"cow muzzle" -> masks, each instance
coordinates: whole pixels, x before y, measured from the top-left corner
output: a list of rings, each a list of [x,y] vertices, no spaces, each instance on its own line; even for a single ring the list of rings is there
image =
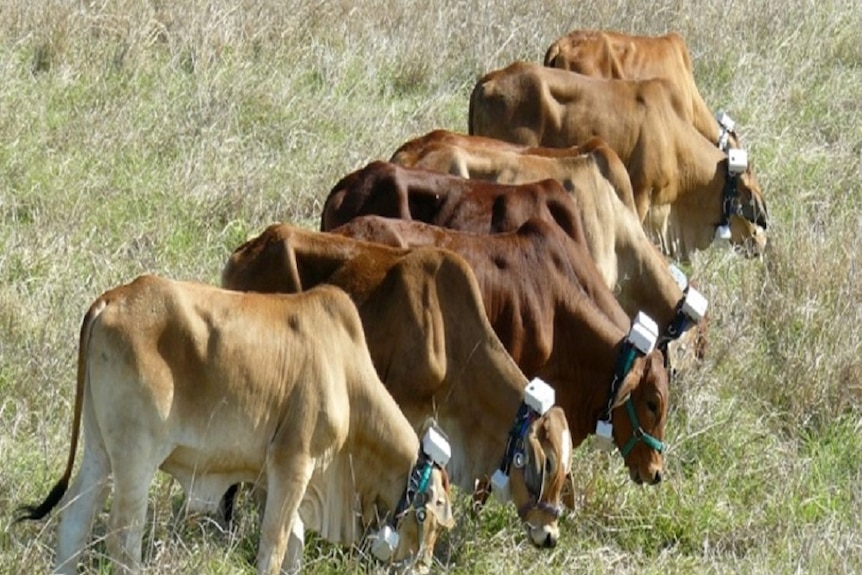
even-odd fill
[[[643,471],[635,466],[629,468],[629,474],[632,481],[639,485],[647,484],[648,485],[658,485],[662,480],[662,472],[660,468],[656,466],[650,465],[647,471]]]
[[[541,548],[554,548],[559,540],[559,527],[555,522],[554,524],[534,526],[527,524],[526,526],[529,537],[534,546]]]

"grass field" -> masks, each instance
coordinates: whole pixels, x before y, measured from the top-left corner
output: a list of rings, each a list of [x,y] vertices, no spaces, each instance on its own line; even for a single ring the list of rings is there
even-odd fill
[[[387,158],[401,142],[437,127],[466,132],[468,96],[477,76],[517,59],[539,61],[552,40],[574,28],[609,28],[647,35],[678,30],[689,44],[701,93],[713,110],[726,109],[737,121],[770,210],[769,248],[764,258],[747,260],[716,247],[696,255],[688,269],[711,302],[709,356],[699,369],[685,372],[672,388],[665,481],[655,489],[634,486],[619,458],[581,448],[574,454],[579,507],[562,520],[561,543],[553,550],[532,549],[510,509],[493,505],[478,517],[468,516],[463,493],[458,500],[459,524],[438,548],[439,570],[455,573],[764,573],[862,573],[862,119],[862,7],[855,2],[786,0],[739,2],[518,1],[380,2],[242,0],[235,2],[0,0],[0,561],[0,574],[49,572],[57,520],[11,526],[16,506],[42,499],[59,476],[67,454],[79,325],[87,305],[102,292],[145,272],[215,283],[229,251],[270,222],[287,221],[315,228],[323,199],[337,179],[373,159]],[[151,517],[144,543],[148,574],[252,573],[257,537],[254,507],[244,505],[237,528],[224,533],[208,518],[183,516],[179,488],[162,476],[151,489]],[[309,572],[333,573],[381,570],[359,552],[312,541],[305,552]],[[101,517],[86,562],[86,572],[107,572]]]

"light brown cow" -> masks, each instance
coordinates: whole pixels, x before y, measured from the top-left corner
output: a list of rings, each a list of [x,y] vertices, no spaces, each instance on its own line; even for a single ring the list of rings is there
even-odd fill
[[[544,59],[545,66],[567,70],[588,76],[611,79],[638,80],[653,78],[667,78],[680,96],[687,117],[697,130],[721,149],[740,147],[732,121],[723,126],[706,104],[696,86],[690,54],[683,37],[674,32],[659,36],[638,36],[613,31],[575,30],[555,41],[547,50]]]
[[[446,472],[422,456],[419,438],[375,373],[356,308],[342,291],[328,286],[300,295],[241,294],[209,286],[146,276],[105,293],[90,306],[81,328],[77,383],[70,451],[64,475],[41,505],[26,508],[26,519],[40,519],[62,500],[55,571],[74,574],[92,523],[107,494],[109,477],[114,483],[107,543],[113,563],[124,571],[139,571],[148,488],[158,468],[177,478],[193,503],[210,504],[237,481],[262,484],[267,491],[257,563],[258,574],[274,574],[301,566],[303,526],[312,529],[329,541],[351,544],[380,519],[398,524],[401,536],[394,558],[399,561],[412,557],[428,563],[439,527],[452,527]],[[64,495],[70,480],[82,417],[85,442],[83,462],[71,489]],[[423,497],[417,498],[408,481],[418,471],[432,473]]]
[[[389,161],[400,166],[417,168],[469,178],[507,184],[519,184],[535,182],[550,178],[557,180],[567,191],[572,192],[601,178],[610,184],[621,202],[634,213],[636,212],[630,179],[625,166],[614,151],[602,140],[595,138],[579,146],[559,148],[521,146],[497,139],[466,135],[439,129],[402,144],[392,156]]]
[[[739,152],[725,154],[700,134],[684,116],[681,99],[668,80],[659,78],[639,81],[597,79],[524,62],[516,62],[505,68],[489,73],[478,81],[470,97],[470,134],[496,138],[527,146],[569,147],[599,136],[619,155],[630,175],[637,212],[647,231],[668,255],[686,260],[694,250],[708,248],[718,229],[730,228],[732,242],[758,253],[765,247],[766,206],[752,170]]]
[[[488,319],[508,351],[528,377],[538,377],[554,386],[558,403],[566,410],[574,446],[578,445],[595,430],[609,397],[614,401],[631,393],[635,427],[660,441],[663,436],[667,405],[667,373],[662,364],[664,356],[656,350],[632,363],[633,377],[614,373],[631,322],[602,281],[588,252],[555,225],[542,220],[530,220],[515,232],[488,235],[463,233],[416,222],[365,216],[354,225],[350,222],[334,231],[370,239],[408,245],[436,245],[456,252],[469,263],[478,281]],[[639,445],[630,453],[625,453],[632,479],[637,482],[656,483],[661,479],[662,461],[661,450]],[[621,450],[633,433],[626,409],[618,402],[614,416],[619,425],[617,439]],[[618,390],[619,383],[625,386],[625,393]]]
[[[406,251],[306,230],[285,224],[272,226],[234,251],[222,272],[222,284],[231,289],[270,292],[297,292],[326,282],[344,289],[357,304],[373,361],[381,378],[409,420],[419,426],[431,415],[446,430],[453,453],[447,467],[453,482],[469,492],[477,480],[486,481],[499,467],[510,468],[507,456],[508,435],[525,398],[527,379],[504,349],[485,316],[475,278],[464,261],[449,251],[431,248]],[[570,464],[571,440],[564,412],[556,406],[532,422],[513,442],[521,444],[529,465],[512,475],[512,498],[534,544],[553,547],[558,539],[560,503]]]
[[[417,220],[447,228],[481,234],[514,231],[529,219],[536,218],[555,223],[573,240],[588,250],[603,279],[632,319],[641,310],[656,320],[668,341],[677,338],[691,319],[696,324],[705,312],[705,307],[685,305],[688,299],[696,302],[699,296],[693,288],[686,291],[679,286],[670,272],[666,261],[646,236],[635,215],[626,209],[588,156],[569,177],[573,184],[572,192],[568,192],[548,181],[519,185],[504,185],[397,166],[390,163],[374,162],[346,176],[334,186],[325,203],[321,219],[322,228],[329,230],[332,222],[347,222],[363,214],[394,216],[404,220]],[[546,158],[530,156],[518,150],[509,154],[480,145],[478,149],[471,146],[472,137],[463,135],[458,157],[461,168],[472,174],[473,164],[479,164],[482,177],[500,174],[501,179],[520,179],[520,164],[539,160],[531,165],[536,171]],[[689,346],[696,355],[702,355],[702,341]],[[438,147],[431,147],[438,151],[433,162],[445,156]],[[614,314],[613,307],[604,306],[603,311]],[[691,332],[695,338],[704,335]]]

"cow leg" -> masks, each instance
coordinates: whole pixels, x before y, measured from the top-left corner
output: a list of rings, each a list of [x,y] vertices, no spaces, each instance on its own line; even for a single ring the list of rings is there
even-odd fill
[[[114,481],[114,495],[111,507],[107,540],[108,549],[117,572],[125,574],[138,573],[140,569],[143,529],[146,517],[148,491],[153,479],[157,466],[151,463],[151,459],[139,453],[131,461],[126,457],[122,458],[122,464],[113,465]]]
[[[66,574],[76,573],[79,555],[86,545],[95,515],[103,504],[107,495],[107,482],[110,471],[110,464],[107,453],[99,440],[88,437],[85,443],[83,459],[78,473],[61,506],[62,511],[59,520],[55,573]]]
[[[218,509],[219,514],[224,521],[226,528],[230,528],[232,523],[234,507],[236,500],[236,495],[241,484],[233,484],[228,489],[223,496],[220,501]]]
[[[303,551],[304,547],[304,524],[297,511],[293,519],[289,537],[286,555],[282,563],[282,571],[285,573],[297,573],[300,571]]]
[[[267,464],[267,494],[262,524],[257,564],[259,575],[274,575],[280,572],[287,551],[289,538],[293,529],[293,524],[297,518],[300,504],[314,469],[314,460],[306,455],[286,456],[281,452],[280,457],[269,456]],[[298,572],[301,564],[285,565],[285,571],[289,573]],[[294,561],[301,559],[301,552],[297,555],[294,548]],[[294,538],[294,547],[300,542]]]

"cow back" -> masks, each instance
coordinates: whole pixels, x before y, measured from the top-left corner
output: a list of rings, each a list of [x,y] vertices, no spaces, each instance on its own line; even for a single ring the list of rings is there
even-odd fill
[[[639,36],[610,31],[575,30],[555,41],[546,52],[543,65],[599,78],[633,80],[664,78],[669,80],[684,102],[686,116],[699,132],[712,142],[717,142],[720,128],[713,114],[703,99],[696,85],[690,53],[682,36],[674,32],[660,36]],[[733,147],[738,145],[733,135]]]

